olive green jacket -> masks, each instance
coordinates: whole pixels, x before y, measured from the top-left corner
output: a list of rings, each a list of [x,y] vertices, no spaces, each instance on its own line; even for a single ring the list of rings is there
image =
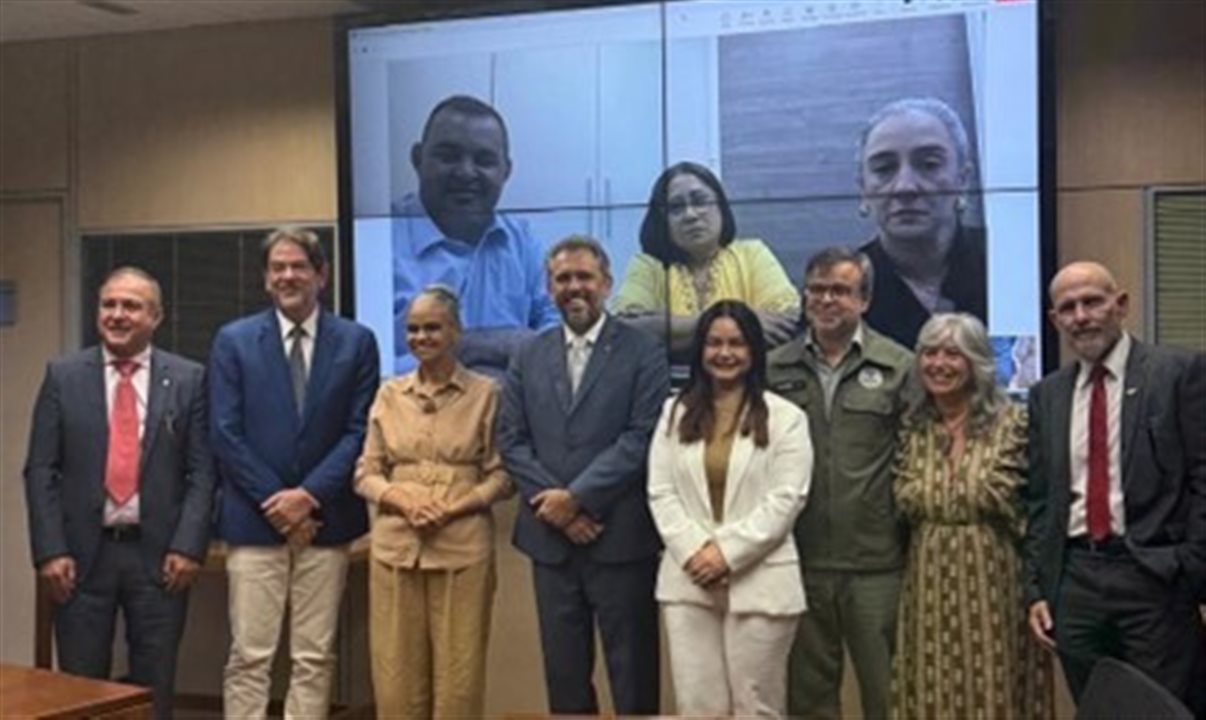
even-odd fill
[[[824,392],[816,371],[817,359],[806,346],[806,334],[775,350],[769,357],[769,382],[772,390],[803,408],[809,417],[814,454],[813,478],[806,508],[796,521],[795,532],[799,553],[806,570],[881,571],[903,568],[905,543],[904,525],[897,516],[893,496],[893,471],[899,420],[904,404],[901,391],[913,357],[909,351],[863,324],[861,349],[843,362],[830,414],[826,413]]]

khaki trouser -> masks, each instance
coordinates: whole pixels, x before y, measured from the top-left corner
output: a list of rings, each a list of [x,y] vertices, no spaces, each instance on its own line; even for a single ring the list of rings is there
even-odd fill
[[[486,652],[496,580],[494,558],[462,569],[446,570],[400,569],[372,560],[370,574],[370,648],[373,686],[378,718],[476,718],[484,716]]]
[[[266,717],[271,679],[271,666],[276,653],[282,621],[288,605],[290,617],[291,674],[284,709],[285,719],[321,720],[328,716],[330,689],[335,661],[334,649],[339,609],[345,585],[349,554],[347,545],[298,549],[282,546],[232,546],[228,554],[229,608],[232,643],[224,675],[224,716],[246,720]]]

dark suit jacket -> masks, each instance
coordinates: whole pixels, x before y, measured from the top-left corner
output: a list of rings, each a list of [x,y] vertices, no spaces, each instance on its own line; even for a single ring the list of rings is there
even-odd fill
[[[860,248],[870,259],[874,269],[874,284],[871,303],[863,320],[870,326],[910,350],[914,349],[919,331],[931,314],[918,300],[912,290],[902,278],[884,249],[880,240],[876,239]],[[956,311],[968,312],[987,323],[987,274],[985,236],[983,228],[959,227],[948,260],[948,271],[941,288],[941,294],[953,302]]]
[[[653,556],[660,548],[660,541],[649,512],[646,489],[646,467],[649,442],[670,385],[665,353],[655,338],[608,317],[593,350],[576,396],[571,397],[563,328],[548,328],[519,351],[511,365],[504,389],[501,419],[498,425],[500,451],[522,497],[513,537],[514,545],[537,562],[553,565],[567,560],[574,545],[559,530],[536,518],[528,502],[541,490],[568,487],[586,512],[606,527],[597,540],[587,546],[591,559],[602,562],[626,562]]]
[[[105,496],[104,482],[108,448],[108,408],[105,393],[104,362],[100,347],[92,347],[50,362],[36,401],[24,474],[34,566],[56,557],[69,556],[75,560],[78,579],[86,578],[100,546]],[[214,484],[212,460],[207,440],[204,369],[200,364],[154,348],[151,352],[147,404],[140,460],[139,495],[141,547],[146,570],[157,584],[161,580],[163,556],[170,550],[203,562],[208,545]]]
[[[367,412],[379,383],[379,356],[374,336],[365,327],[320,310],[302,418],[295,410],[290,375],[275,308],[224,325],[215,338],[210,357],[211,442],[218,462],[220,483],[219,536],[234,545],[270,545],[285,542],[265,518],[259,506],[278,490],[302,486],[319,502],[318,519],[323,523],[314,541],[318,546],[347,543],[368,531],[364,502],[351,490],[351,476],[365,436]]]
[[[1125,541],[1138,562],[1171,584],[1181,572],[1200,588],[1206,577],[1206,356],[1134,341],[1127,361],[1121,423],[1121,459],[1126,528]],[[1029,392],[1029,438],[1030,476],[1026,493],[1029,516],[1026,540],[1027,589],[1028,601],[1054,600],[1061,574],[1071,504],[1069,438],[1073,392],[1079,364],[1074,363],[1045,378]]]

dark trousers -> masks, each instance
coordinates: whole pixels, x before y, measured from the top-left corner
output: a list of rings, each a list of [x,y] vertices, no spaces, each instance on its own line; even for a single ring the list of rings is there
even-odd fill
[[[1126,550],[1109,556],[1081,549],[1070,549],[1066,552],[1064,571],[1054,610],[1055,637],[1061,662],[1074,700],[1078,702],[1095,663],[1103,656],[1114,657],[1135,666],[1201,713],[1200,696],[1203,685],[1202,664],[1203,629],[1193,592],[1184,574],[1170,584],[1142,566]]]
[[[594,627],[597,619],[616,713],[622,715],[656,715],[659,711],[659,643],[657,607],[654,597],[657,557],[629,563],[614,564],[593,562],[583,552],[575,552],[569,561],[558,565],[532,563],[550,712],[554,714],[598,714],[597,695],[592,681],[595,648]]]
[[[820,570],[804,570],[804,583],[809,608],[801,618],[788,666],[788,715],[809,718],[837,719],[843,717],[840,699],[845,655],[848,650],[858,681],[863,714],[869,720],[883,720],[889,716],[891,697],[891,665],[895,646],[896,624],[902,577],[900,570],[868,572]]]
[[[138,541],[115,541],[102,539],[94,565],[68,601],[56,609],[54,621],[59,668],[64,672],[100,679],[110,678],[113,640],[117,613],[120,607],[125,624],[130,666],[129,682],[152,689],[154,717],[171,718],[177,653],[187,607],[187,594],[168,594],[157,579],[149,577]]]

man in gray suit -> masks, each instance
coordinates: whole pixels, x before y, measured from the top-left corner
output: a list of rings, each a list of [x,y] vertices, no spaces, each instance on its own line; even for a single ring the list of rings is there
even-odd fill
[[[1039,643],[1058,652],[1074,698],[1079,700],[1093,666],[1103,656],[1114,656],[1134,665],[1191,705],[1200,703],[1202,627],[1195,600],[1206,577],[1206,358],[1202,354],[1145,344],[1122,331],[1129,300],[1103,265],[1078,261],[1063,268],[1050,283],[1050,315],[1077,361],[1046,378],[1030,391],[1030,478],[1027,496],[1030,520],[1026,537],[1027,587],[1030,626]]]
[[[35,407],[24,475],[34,565],[57,607],[54,620],[60,670],[99,679],[109,677],[115,618],[119,607],[124,617],[130,649],[130,681],[152,688],[155,717],[170,717],[177,651],[185,619],[188,590],[204,561],[208,543],[213,487],[212,461],[207,444],[203,366],[150,346],[151,336],[163,317],[159,283],[139,268],[123,267],[111,273],[100,288],[97,324],[101,344],[50,362]]]
[[[598,619],[616,714],[657,715],[659,688],[658,626],[654,587],[660,541],[648,510],[645,475],[648,444],[669,388],[666,356],[655,338],[610,318],[603,309],[611,284],[608,256],[594,239],[572,235],[551,248],[547,261],[549,290],[562,314],[563,326],[546,330],[524,347],[512,361],[504,390],[498,445],[523,499],[515,527],[514,544],[532,560],[550,711],[555,714],[597,714],[599,705],[593,685],[594,627]]]

